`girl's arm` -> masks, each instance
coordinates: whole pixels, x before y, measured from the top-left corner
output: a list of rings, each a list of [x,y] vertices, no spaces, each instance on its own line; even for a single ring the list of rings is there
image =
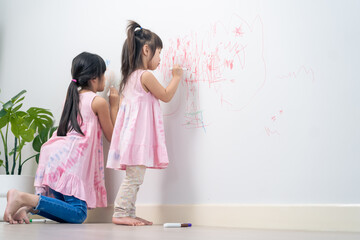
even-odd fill
[[[96,115],[97,115],[103,132],[107,140],[110,142],[112,137],[113,128],[113,124],[111,120],[110,115],[109,105],[105,99],[101,97],[97,96],[96,96],[93,101],[91,107],[92,105],[92,109]]]
[[[172,71],[173,77],[171,80],[169,85],[165,88],[161,85],[152,73],[148,72],[147,71],[143,73],[141,78],[141,82],[145,91],[149,91],[157,98],[164,102],[169,102],[173,97],[176,91],[183,74],[183,71],[181,67],[177,65],[175,65]]]
[[[119,107],[121,103],[118,91],[113,87],[111,87],[110,90],[109,100],[110,104],[110,112],[111,120],[113,124],[114,126],[115,124],[117,115],[119,108]]]

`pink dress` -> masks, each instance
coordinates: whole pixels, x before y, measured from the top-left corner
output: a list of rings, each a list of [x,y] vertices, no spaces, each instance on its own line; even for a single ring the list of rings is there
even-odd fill
[[[143,165],[149,168],[162,169],[167,167],[168,163],[168,158],[165,140],[165,136],[163,122],[163,115],[160,106],[159,100],[153,96],[150,92],[147,93],[143,88],[141,82],[141,77],[145,70],[135,70],[130,76],[122,94],[124,97],[118,112],[108,156],[107,167],[109,168],[125,170],[127,166]]]
[[[86,201],[88,208],[107,207],[107,196],[104,179],[103,149],[101,136],[102,132],[98,119],[91,107],[92,102],[96,95],[92,92],[80,93],[80,99],[79,108],[83,119],[83,123],[80,127],[85,136],[82,135],[73,130],[65,136],[57,136],[56,131],[53,135],[41,148],[39,164],[36,174],[34,185],[37,193],[47,196],[50,188],[65,195],[73,196],[82,200]]]

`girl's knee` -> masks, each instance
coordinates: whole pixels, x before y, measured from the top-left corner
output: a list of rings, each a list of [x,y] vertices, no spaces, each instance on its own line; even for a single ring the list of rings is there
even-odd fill
[[[77,215],[73,217],[69,223],[77,224],[81,224],[86,220],[87,216],[87,211],[83,211],[81,210],[76,214]]]
[[[139,186],[143,184],[144,178],[136,178],[138,179],[134,179],[132,182],[132,184],[137,185],[135,186]]]
[[[87,210],[83,211],[82,211],[81,215],[80,213],[79,223],[82,223],[86,220],[87,216]]]

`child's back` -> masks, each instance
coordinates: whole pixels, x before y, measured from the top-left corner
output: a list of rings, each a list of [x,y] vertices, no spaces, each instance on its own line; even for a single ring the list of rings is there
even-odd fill
[[[84,136],[74,130],[70,131],[66,136],[57,136],[56,131],[50,140],[44,144],[41,150],[39,164],[36,175],[35,186],[38,193],[47,193],[49,187],[54,190],[63,194],[73,196],[86,201],[89,208],[102,207],[107,207],[107,199],[104,178],[102,138],[101,140],[102,132],[98,119],[91,107],[92,102],[97,95],[93,92],[89,91],[79,94],[79,108],[82,118],[81,130],[84,134]]]

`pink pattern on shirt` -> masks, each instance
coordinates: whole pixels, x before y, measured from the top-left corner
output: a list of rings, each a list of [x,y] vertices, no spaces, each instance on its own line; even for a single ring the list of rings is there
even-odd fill
[[[58,137],[56,131],[53,135],[41,148],[39,164],[35,178],[35,182],[36,192],[44,195],[48,195],[48,187],[65,195],[74,196],[82,200],[86,201],[88,208],[103,207],[107,207],[107,197],[104,179],[103,149],[101,135],[101,127],[97,117],[92,110],[91,105],[93,100],[97,95],[92,92],[81,93],[79,108],[83,119],[83,123],[80,127],[85,136],[73,131],[70,132],[65,136]]]

